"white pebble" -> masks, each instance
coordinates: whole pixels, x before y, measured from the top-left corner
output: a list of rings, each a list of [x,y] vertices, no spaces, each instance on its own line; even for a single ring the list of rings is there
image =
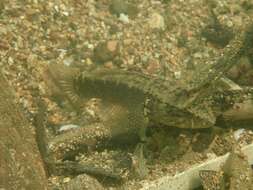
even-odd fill
[[[128,15],[124,15],[126,14],[121,13],[119,17],[120,18],[118,19],[124,23],[129,23],[129,20]]]
[[[174,72],[174,74],[176,79],[180,79],[181,77],[181,71],[178,71]]]
[[[239,140],[240,136],[244,133],[245,129],[241,128],[243,129],[239,129],[235,131],[234,132],[234,138],[237,140]]]
[[[68,125],[64,125],[60,127],[59,132],[61,132],[66,131],[72,129],[80,127],[78,125],[70,124],[66,124]]]

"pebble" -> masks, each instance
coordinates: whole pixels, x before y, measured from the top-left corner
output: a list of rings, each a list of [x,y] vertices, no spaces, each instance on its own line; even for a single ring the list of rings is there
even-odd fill
[[[88,65],[92,65],[93,63],[91,59],[89,58],[88,57],[85,61],[86,64]]]
[[[67,66],[70,66],[73,62],[74,61],[72,57],[67,57],[67,58],[63,60],[63,64]]]
[[[64,125],[60,127],[59,132],[64,132],[70,130],[70,129],[79,128],[80,126],[72,124],[66,124],[68,125]]]
[[[181,71],[178,71],[174,72],[174,74],[176,79],[180,79],[181,77]]]
[[[165,28],[165,22],[163,16],[161,16],[161,15],[157,13],[153,13],[150,18],[148,22],[150,27],[150,28],[155,29],[164,30]]]
[[[125,13],[121,13],[119,17],[119,20],[123,22],[124,23],[129,23],[129,20],[128,15],[123,14]]]
[[[94,49],[93,54],[93,58],[95,62],[100,63],[104,63],[108,61],[112,61],[118,54],[119,50],[119,46],[117,41],[113,40],[110,40],[106,42],[102,42],[97,45]]]
[[[197,52],[193,54],[193,57],[196,58],[201,59],[203,56],[201,52]]]
[[[242,134],[244,133],[245,129],[241,128],[243,129],[239,129],[235,131],[234,132],[234,138],[238,141]]]
[[[63,179],[63,183],[67,183],[71,180],[70,177],[66,177]]]

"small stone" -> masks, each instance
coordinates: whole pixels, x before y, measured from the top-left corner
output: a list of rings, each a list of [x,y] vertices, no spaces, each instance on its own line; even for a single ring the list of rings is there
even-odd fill
[[[95,48],[93,54],[93,60],[97,63],[104,63],[108,61],[112,61],[115,58],[119,51],[118,52],[119,47],[118,46],[118,42],[113,40],[105,42],[103,42],[98,44]]]
[[[181,71],[178,71],[174,72],[174,74],[176,79],[180,79],[181,77]]]
[[[94,49],[94,48],[93,44],[87,44],[87,48],[90,49]]]
[[[111,61],[106,62],[104,65],[106,68],[111,68],[109,69],[113,68],[113,62]]]
[[[14,62],[14,59],[11,57],[8,58],[8,62],[11,66]]]
[[[149,56],[147,55],[143,55],[141,58],[142,62],[145,63],[149,60]]]
[[[150,27],[150,28],[155,29],[164,30],[165,28],[165,22],[163,16],[161,16],[161,15],[157,13],[153,13],[150,18],[148,22]]]
[[[88,57],[85,61],[86,64],[88,65],[92,65],[93,63],[91,59],[89,58]]]
[[[94,45],[90,43],[87,41],[85,42],[84,43],[84,47],[88,48],[89,49],[94,49]]]
[[[65,125],[61,126],[59,130],[57,131],[62,132],[67,131],[72,129],[79,128],[79,126],[77,125],[71,124],[67,124],[69,125]]]
[[[230,190],[234,190],[241,189],[250,190],[252,189],[253,171],[252,171],[247,159],[247,157],[242,153],[239,145],[237,144],[235,144],[232,151],[229,156],[224,166],[224,170],[226,171],[227,176],[230,176],[229,180],[230,184],[229,183]],[[250,180],[245,180],[248,179]]]
[[[118,19],[124,23],[129,23],[129,20],[128,15],[124,15],[126,14],[121,13],[119,17],[120,18]]]
[[[74,62],[73,57],[67,57],[67,58],[63,60],[63,64],[67,66],[70,66],[73,62],[73,60]]]
[[[118,45],[117,41],[108,41],[107,44],[107,48],[110,52],[114,52],[117,51],[117,45]]]
[[[194,53],[193,57],[199,59],[201,59],[203,56],[201,52],[197,52],[195,53]]]
[[[160,69],[160,65],[158,61],[154,60],[150,60],[152,61],[149,61],[147,68],[147,72],[150,74],[154,74],[155,73]]]
[[[245,129],[241,128],[243,129],[239,129],[233,132],[235,133],[233,134],[236,141],[238,141],[241,136],[245,131]]]
[[[229,20],[230,21],[227,21],[226,25],[230,28],[232,28],[234,24],[233,23],[233,22]]]
[[[67,183],[71,180],[70,177],[66,177],[63,179],[63,183]]]
[[[248,75],[247,77],[247,72],[252,70],[252,65],[249,59],[249,57],[244,56],[239,60],[238,64],[234,65],[229,71],[227,75],[229,78],[233,80],[240,85],[249,85],[249,84],[245,84],[245,82],[247,83],[248,79],[247,81]]]

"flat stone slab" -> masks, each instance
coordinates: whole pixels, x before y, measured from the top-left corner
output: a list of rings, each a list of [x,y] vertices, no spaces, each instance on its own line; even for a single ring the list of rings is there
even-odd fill
[[[215,158],[207,161],[201,164],[196,165],[189,169],[181,173],[177,174],[174,176],[167,176],[161,177],[161,178],[150,182],[144,187],[141,188],[141,190],[169,190],[167,189],[174,190],[187,190],[199,187],[201,183],[199,176],[199,171],[202,170],[219,170],[222,165],[226,162],[230,154],[231,153],[227,153],[226,155],[218,157]],[[248,159],[248,162],[251,166],[253,163],[253,143],[242,148],[242,152],[246,155]]]

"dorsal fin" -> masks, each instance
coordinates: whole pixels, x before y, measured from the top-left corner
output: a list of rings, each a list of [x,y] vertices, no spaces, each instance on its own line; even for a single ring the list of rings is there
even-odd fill
[[[79,101],[80,101],[75,89],[74,80],[77,75],[78,75],[79,71],[79,69],[71,67],[66,66],[62,64],[49,64],[45,71],[47,75],[50,78],[47,80],[52,80],[55,85],[60,89],[61,93],[67,100],[73,108],[78,109],[79,109]]]

